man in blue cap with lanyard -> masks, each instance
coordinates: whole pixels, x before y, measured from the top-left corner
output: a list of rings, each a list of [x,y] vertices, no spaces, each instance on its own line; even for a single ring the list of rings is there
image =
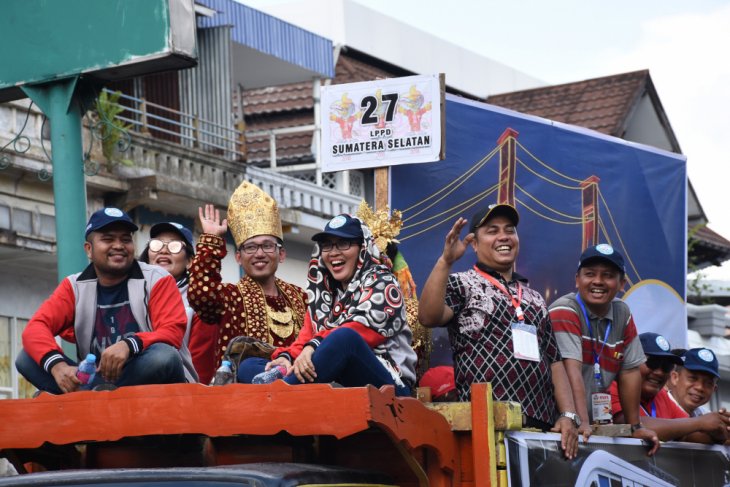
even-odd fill
[[[616,379],[626,422],[632,425],[633,436],[658,444],[654,432],[642,427],[639,420],[639,406],[642,380],[639,367],[645,360],[635,324],[627,304],[615,297],[626,284],[624,260],[621,254],[606,243],[587,248],[581,255],[575,279],[577,292],[560,297],[550,307],[550,315],[558,345],[572,389],[577,411],[581,418],[580,430],[586,441],[592,432],[591,423],[610,423],[613,418],[611,410],[611,398],[607,390],[610,384]]]

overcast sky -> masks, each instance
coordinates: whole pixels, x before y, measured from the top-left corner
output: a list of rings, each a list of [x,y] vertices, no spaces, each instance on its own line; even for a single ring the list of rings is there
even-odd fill
[[[524,1],[462,0],[358,0],[361,4],[380,11],[423,30],[513,67],[553,85],[648,68],[659,96],[684,153],[688,158],[689,175],[713,229],[730,240],[730,50],[730,2],[717,0],[676,1],[672,0],[614,0],[610,2],[591,0],[530,0]],[[708,276],[730,279],[730,265],[708,271]],[[242,0],[247,4],[262,9],[279,0]]]

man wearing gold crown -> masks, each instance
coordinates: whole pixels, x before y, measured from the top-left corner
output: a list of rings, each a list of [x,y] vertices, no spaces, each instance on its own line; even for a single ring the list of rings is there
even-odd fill
[[[286,254],[283,244],[283,235],[278,206],[275,200],[255,185],[244,181],[236,190],[229,201],[228,219],[220,220],[220,212],[211,205],[198,209],[203,232],[196,247],[197,251],[192,263],[188,297],[192,307],[203,321],[221,326],[217,345],[219,365],[230,340],[241,335],[251,337],[278,347],[288,346],[294,342],[302,325],[306,311],[306,295],[300,287],[283,281],[275,276],[279,263],[284,261]],[[221,260],[227,255],[224,237],[229,225],[236,245],[235,259],[246,274],[235,284],[221,282]]]

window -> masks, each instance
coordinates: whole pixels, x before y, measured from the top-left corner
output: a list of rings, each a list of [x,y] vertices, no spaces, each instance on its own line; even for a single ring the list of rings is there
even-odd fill
[[[21,339],[21,334],[27,323],[27,320],[19,318],[0,316],[0,399],[5,398],[30,398],[35,391],[35,387],[28,382],[17,373],[14,363],[15,358],[22,348]]]
[[[40,214],[40,235],[41,237],[53,239],[56,235],[55,222],[55,217],[48,215]]]
[[[10,229],[10,208],[4,205],[0,205],[0,229]]]
[[[32,235],[32,215],[31,211],[14,208],[13,211],[13,230],[19,233],[27,235]]]

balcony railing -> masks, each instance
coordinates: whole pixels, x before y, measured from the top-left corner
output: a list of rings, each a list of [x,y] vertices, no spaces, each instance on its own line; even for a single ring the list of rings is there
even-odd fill
[[[300,177],[251,166],[241,167],[240,163],[206,155],[203,151],[191,151],[177,143],[137,135],[133,133],[125,158],[130,158],[135,166],[122,168],[116,173],[101,172],[89,177],[89,183],[102,190],[123,193],[129,191],[129,180],[154,175],[160,175],[183,184],[182,189],[189,198],[198,199],[202,202],[212,201],[219,205],[226,205],[228,197],[244,178],[260,187],[277,199],[282,208],[296,209],[319,216],[328,217],[341,213],[355,213],[362,196],[325,185],[319,186]],[[52,167],[45,155],[52,156],[52,148],[49,140],[42,135],[43,115],[35,106],[29,111],[25,103],[14,102],[0,105],[0,142],[4,145],[20,133],[29,138],[18,145],[27,148],[27,152],[21,152],[11,144],[1,155],[8,157],[0,169],[11,169],[39,173],[43,170],[52,171]],[[12,219],[6,205],[5,214],[0,204],[0,228],[10,226]],[[52,239],[52,235],[43,233],[50,223],[43,220],[47,215],[43,215],[38,222],[40,235]],[[93,161],[102,155],[96,150],[92,155]],[[87,126],[84,131],[84,139],[88,141],[89,131]],[[326,180],[334,185],[336,179]]]
[[[277,168],[277,137],[301,133],[313,132],[316,128],[314,124],[258,131],[245,131],[227,127],[191,114],[176,110],[122,93],[119,104],[124,110],[118,118],[131,125],[133,131],[146,134],[218,155],[228,160],[247,161],[247,141],[268,141],[269,155],[269,167],[273,169]]]
[[[121,93],[119,101],[124,110],[117,118],[130,124],[135,132],[152,135],[156,137],[215,154],[229,160],[237,160],[244,161],[246,157],[246,145],[245,136],[243,132],[182,112],[138,98]]]
[[[322,187],[346,193],[360,198],[364,197],[364,175],[357,171],[323,174],[319,171],[316,163],[295,164],[284,166],[278,164],[277,138],[295,134],[316,132],[315,124],[256,131],[243,131],[223,126],[196,116],[175,110],[134,97],[124,94],[120,94],[120,105],[125,109],[119,118],[131,125],[134,132],[145,134],[213,154],[223,159],[234,162],[247,162],[247,147],[255,145],[260,146],[268,143],[268,167],[274,171],[287,174],[297,179],[309,182]]]

